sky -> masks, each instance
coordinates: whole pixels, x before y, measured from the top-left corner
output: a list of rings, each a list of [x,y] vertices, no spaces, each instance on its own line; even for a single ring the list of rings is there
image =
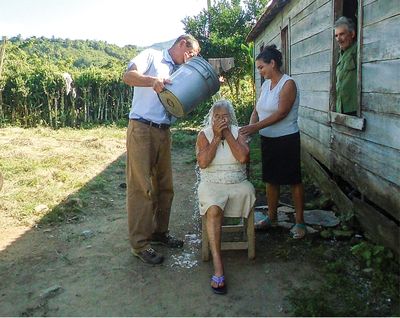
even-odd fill
[[[43,36],[49,38],[53,36],[57,38],[100,40],[121,46],[128,45],[145,46],[174,39],[184,33],[182,20],[187,16],[194,16],[200,13],[207,5],[207,0],[0,0],[0,36],[14,37],[20,34],[24,38],[34,36],[39,37]]]

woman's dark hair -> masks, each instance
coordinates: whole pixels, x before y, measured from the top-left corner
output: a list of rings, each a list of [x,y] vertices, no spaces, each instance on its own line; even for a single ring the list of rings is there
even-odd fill
[[[279,69],[282,65],[282,56],[281,52],[277,49],[276,45],[272,44],[273,45],[266,46],[261,53],[260,52],[256,58],[256,60],[262,60],[266,63],[270,63],[272,59],[273,60],[275,61]]]

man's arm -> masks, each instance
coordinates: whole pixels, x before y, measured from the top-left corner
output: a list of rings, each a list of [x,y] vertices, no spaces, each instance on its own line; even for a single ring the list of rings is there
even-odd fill
[[[151,76],[141,74],[137,69],[135,65],[134,64],[124,73],[123,78],[124,83],[130,86],[143,87],[151,87],[158,93],[160,93],[165,87],[165,83],[171,83],[170,79],[159,78]]]

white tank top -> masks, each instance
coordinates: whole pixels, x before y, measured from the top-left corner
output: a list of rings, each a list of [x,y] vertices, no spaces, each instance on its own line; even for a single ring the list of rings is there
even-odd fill
[[[261,93],[256,105],[256,108],[260,121],[268,117],[278,109],[280,93],[285,83],[289,80],[293,80],[294,79],[284,73],[283,76],[272,90],[270,89],[271,83],[270,79],[264,82],[261,88]],[[260,135],[267,137],[278,137],[295,133],[299,131],[298,123],[297,122],[298,118],[299,96],[299,90],[297,89],[297,95],[291,110],[285,118],[278,122],[259,131]]]
[[[207,168],[204,169],[200,169],[200,177],[202,182],[206,182],[228,184],[238,183],[243,181],[247,179],[246,172],[246,165],[239,162],[233,155],[229,145],[226,141],[222,142],[222,140],[219,144],[214,158]],[[210,144],[214,135],[212,127],[207,127],[203,131]],[[239,138],[238,137],[238,126],[231,126],[231,132],[235,139]]]

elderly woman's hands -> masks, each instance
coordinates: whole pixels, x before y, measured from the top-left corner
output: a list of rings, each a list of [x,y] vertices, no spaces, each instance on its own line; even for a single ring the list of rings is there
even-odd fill
[[[213,121],[212,130],[213,128],[214,136],[221,139],[225,138],[225,135],[226,133],[229,129],[228,121],[224,118],[215,118]]]

